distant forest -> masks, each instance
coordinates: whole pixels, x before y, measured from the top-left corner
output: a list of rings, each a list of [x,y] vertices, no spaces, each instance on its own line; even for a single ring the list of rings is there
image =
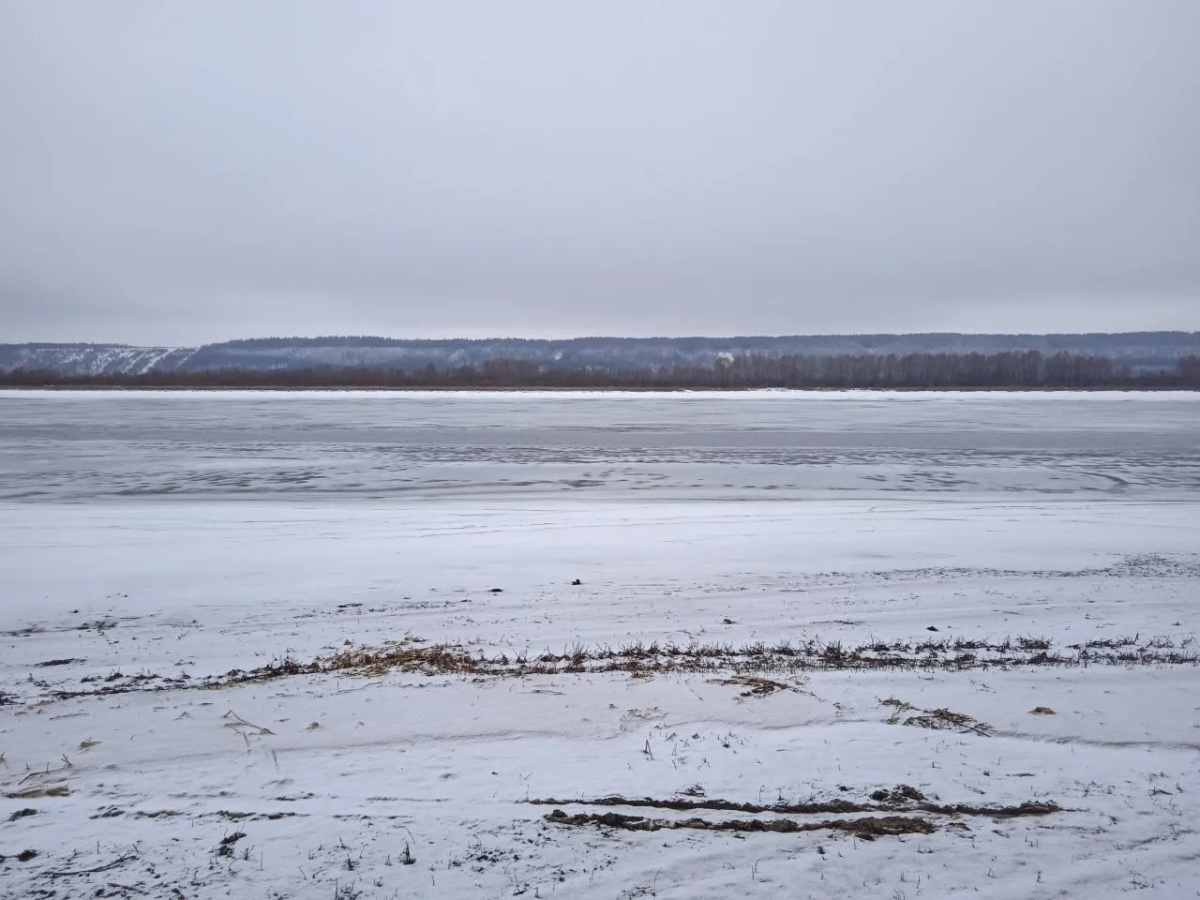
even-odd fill
[[[672,390],[677,389],[724,390],[767,388],[817,389],[860,388],[893,389],[1200,389],[1200,355],[1181,357],[1173,368],[1143,370],[1120,365],[1104,356],[1060,352],[1048,355],[1033,351],[991,353],[915,353],[900,355],[725,355],[713,365],[616,369],[591,368],[556,368],[524,360],[496,359],[473,365],[439,368],[431,364],[412,370],[342,366],[267,369],[229,368],[200,371],[152,371],[137,373],[64,374],[59,372],[17,369],[0,374],[0,386],[19,387],[160,389],[317,388],[388,389],[572,389]]]

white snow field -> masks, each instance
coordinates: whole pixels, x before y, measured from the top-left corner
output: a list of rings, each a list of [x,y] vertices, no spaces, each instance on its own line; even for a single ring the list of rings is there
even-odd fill
[[[851,898],[1200,896],[1200,676],[1195,643],[1200,605],[1200,396],[1189,394],[810,394],[4,393],[0,406],[0,898],[536,898]]]

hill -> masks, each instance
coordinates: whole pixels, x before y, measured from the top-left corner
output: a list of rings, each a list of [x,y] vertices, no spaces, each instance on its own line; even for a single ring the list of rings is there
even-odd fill
[[[1200,332],[1137,332],[1116,334],[905,334],[643,338],[589,337],[562,340],[506,339],[414,340],[357,336],[247,339],[192,347],[140,347],[117,344],[22,343],[0,344],[0,371],[35,370],[71,375],[197,372],[233,369],[257,371],[304,370],[320,367],[383,369],[414,371],[430,365],[442,370],[500,359],[526,361],[548,369],[611,371],[683,367],[711,367],[720,357],[851,356],[926,353],[997,353],[1032,349],[1047,355],[1060,352],[1105,357],[1134,371],[1170,369],[1183,357],[1200,355]]]

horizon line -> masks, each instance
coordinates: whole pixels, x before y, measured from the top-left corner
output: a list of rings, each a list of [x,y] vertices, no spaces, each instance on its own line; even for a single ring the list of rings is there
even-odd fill
[[[498,335],[487,337],[397,337],[380,334],[363,334],[273,335],[231,338],[190,344],[142,343],[96,340],[29,340],[0,342],[0,346],[40,345],[45,346],[111,346],[133,348],[177,349],[195,349],[238,342],[259,341],[379,340],[420,343],[484,343],[502,341],[519,341],[533,343],[565,343],[589,340],[636,341],[667,341],[690,340],[729,341],[759,339],[778,340],[801,338],[902,338],[906,337],[1039,338],[1062,337],[1116,337],[1142,335],[1173,335],[1200,337],[1200,330],[1160,329],[1133,331],[1062,331],[1046,332],[1024,331],[1002,332],[936,331],[861,332],[825,332],[770,334],[677,334],[629,335],[597,334],[555,338]]]

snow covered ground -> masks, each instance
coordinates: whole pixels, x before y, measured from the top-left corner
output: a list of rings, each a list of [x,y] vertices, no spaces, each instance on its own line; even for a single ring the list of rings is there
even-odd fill
[[[0,393],[0,885],[0,897],[329,898],[492,897],[1097,897],[1141,890],[1167,898],[1200,896],[1200,668],[1195,664],[1200,553],[1200,397],[1172,394],[858,394],[637,395],[81,394]]]

